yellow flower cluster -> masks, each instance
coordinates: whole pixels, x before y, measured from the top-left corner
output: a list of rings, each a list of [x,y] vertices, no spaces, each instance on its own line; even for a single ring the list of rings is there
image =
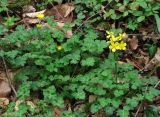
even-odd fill
[[[37,18],[42,19],[44,18],[44,14],[42,13],[38,13],[36,16]]]
[[[106,31],[107,35],[106,37],[110,40],[106,42],[109,44],[110,44],[109,47],[112,51],[113,52],[115,52],[117,50],[125,50],[126,48],[126,46],[127,44],[121,40],[126,36],[126,33],[119,34],[116,38],[113,32]]]
[[[39,13],[35,16],[39,19],[43,19],[44,18],[44,14],[43,13]],[[37,23],[39,24],[36,24],[37,29],[38,28],[42,28],[42,24],[41,23]]]

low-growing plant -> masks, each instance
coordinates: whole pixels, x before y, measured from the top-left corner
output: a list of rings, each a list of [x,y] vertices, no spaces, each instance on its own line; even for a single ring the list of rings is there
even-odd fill
[[[1,0],[0,3],[0,13],[4,11],[7,11],[8,10],[7,6],[8,8],[8,1],[6,0]]]
[[[76,8],[75,12],[78,14],[77,18],[75,22],[77,25],[81,25],[81,22],[83,22],[83,19],[90,17],[92,18],[87,22],[93,23],[94,22],[100,22],[105,19],[105,20],[110,21],[125,21],[126,24],[128,29],[135,30],[139,24],[141,24],[144,20],[149,18],[150,16],[154,16],[155,14],[159,14],[160,6],[159,1],[155,0],[114,0],[94,0],[90,1],[82,0],[75,0]],[[89,10],[86,10],[87,9]],[[95,16],[97,17],[94,17]]]
[[[39,28],[35,27],[27,30],[24,26],[18,25],[13,33],[3,35],[7,30],[2,26],[4,30],[0,30],[1,37],[0,46],[0,56],[5,58],[7,64],[13,69],[19,69],[13,80],[19,81],[17,89],[18,99],[22,102],[18,105],[18,109],[14,109],[17,103],[13,102],[8,106],[6,111],[3,115],[4,117],[11,115],[15,117],[24,116],[45,117],[52,117],[53,113],[52,112],[55,107],[64,108],[66,99],[70,101],[72,107],[76,101],[83,101],[84,105],[84,108],[80,108],[76,110],[69,111],[65,111],[60,115],[63,117],[85,117],[87,112],[94,114],[103,109],[108,116],[116,115],[122,117],[128,117],[138,104],[143,101],[151,101],[156,96],[160,94],[160,91],[154,88],[154,86],[157,82],[157,78],[151,77],[144,77],[140,76],[137,70],[135,70],[133,66],[127,63],[122,64],[118,63],[118,54],[114,51],[106,55],[102,52],[109,51],[107,40],[99,37],[92,27],[85,28],[83,32],[79,32],[75,34],[69,39],[64,39],[65,35],[61,30],[52,30],[46,27],[44,28]],[[33,101],[34,95],[36,95],[38,101],[34,102],[35,108],[25,102],[28,100]],[[49,24],[57,24],[48,17],[44,19],[47,20]],[[96,98],[90,102],[89,98],[91,94]],[[120,49],[116,48],[117,51],[126,49]]]

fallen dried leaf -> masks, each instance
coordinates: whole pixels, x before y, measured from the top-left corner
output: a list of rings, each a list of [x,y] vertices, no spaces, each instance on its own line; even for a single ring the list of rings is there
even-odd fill
[[[89,103],[94,102],[96,100],[97,96],[95,95],[89,95]]]
[[[118,61],[118,64],[124,64],[126,62],[120,61]]]
[[[9,99],[5,98],[0,98],[0,107],[3,107],[9,105]]]
[[[136,50],[138,46],[138,40],[136,36],[133,36],[132,39],[129,40],[129,45],[131,49],[132,50]]]
[[[41,13],[43,14],[46,10],[44,10],[40,11],[31,13],[24,13],[23,15],[24,19],[26,17],[32,18],[36,18],[37,13],[38,14],[42,14]]]
[[[75,8],[73,4],[59,4],[61,5],[57,5],[51,8],[52,9],[47,9],[44,14],[47,16],[54,16],[54,20],[57,20],[59,22],[71,22],[73,18],[73,12],[72,12]]]
[[[66,17],[76,8],[71,4],[63,4],[62,6],[62,10],[63,8],[65,12],[66,11],[64,15],[64,17]]]
[[[0,81],[0,97],[6,97],[10,95],[11,93],[11,88],[8,82],[4,81]]]
[[[53,112],[53,116],[56,117],[60,117],[60,116],[64,110],[65,109],[59,108],[54,108]]]
[[[40,21],[40,19],[30,18],[25,18],[24,21],[25,23],[34,24],[41,22]]]

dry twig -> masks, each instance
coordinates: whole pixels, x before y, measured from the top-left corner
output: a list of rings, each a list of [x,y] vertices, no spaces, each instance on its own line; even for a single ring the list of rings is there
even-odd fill
[[[17,93],[13,85],[10,77],[8,71],[6,63],[4,57],[2,57],[3,64],[5,69],[5,73],[10,86],[14,93],[17,98]]]

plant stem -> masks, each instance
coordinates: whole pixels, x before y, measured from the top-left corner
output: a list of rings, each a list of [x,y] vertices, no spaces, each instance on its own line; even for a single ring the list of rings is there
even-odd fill
[[[114,54],[115,66],[115,75],[116,83],[118,83],[117,72],[117,57],[115,52]]]

